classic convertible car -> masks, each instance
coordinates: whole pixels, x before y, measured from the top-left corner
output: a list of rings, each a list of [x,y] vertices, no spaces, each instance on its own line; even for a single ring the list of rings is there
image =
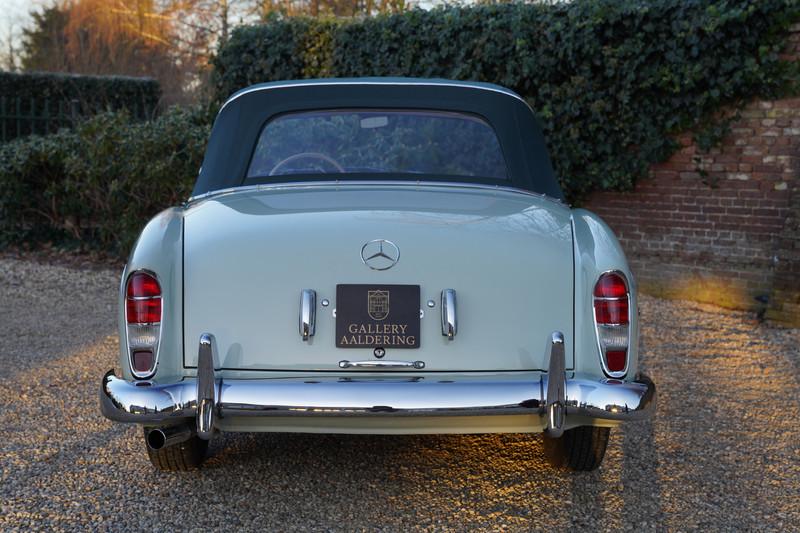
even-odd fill
[[[545,454],[554,464],[580,470],[595,469],[602,461],[612,426],[649,416],[654,405],[655,385],[638,370],[637,289],[615,235],[595,214],[565,205],[537,121],[527,103],[512,91],[490,84],[438,80],[374,78],[295,81],[255,85],[233,95],[219,110],[193,194],[185,205],[160,212],[143,230],[122,274],[119,312],[121,377],[110,370],[101,381],[101,412],[114,421],[142,424],[149,458],[160,469],[185,470],[199,465],[215,432],[297,432],[390,434],[523,432],[543,433]]]

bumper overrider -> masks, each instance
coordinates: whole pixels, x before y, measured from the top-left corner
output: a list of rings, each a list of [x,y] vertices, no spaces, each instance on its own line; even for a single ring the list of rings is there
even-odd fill
[[[205,334],[200,339],[197,376],[163,384],[149,381],[127,381],[115,376],[112,369],[103,377],[100,394],[101,412],[108,418],[115,421],[156,426],[174,424],[193,417],[196,421],[198,436],[207,440],[211,437],[217,417],[346,416],[479,416],[527,414],[546,416],[546,434],[556,438],[563,433],[566,416],[578,416],[602,420],[625,421],[649,418],[655,406],[655,384],[646,376],[641,374],[634,380],[627,381],[584,376],[565,370],[564,342],[562,333],[553,332],[548,371],[536,379],[447,378],[407,375],[372,377],[352,373],[345,376],[224,380],[217,377],[213,335]]]

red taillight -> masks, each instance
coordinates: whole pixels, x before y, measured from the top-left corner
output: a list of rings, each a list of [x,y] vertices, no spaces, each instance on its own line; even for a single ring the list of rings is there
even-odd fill
[[[596,319],[599,324],[605,324],[624,325],[629,323],[628,314],[628,304],[627,297],[621,300],[595,300],[595,307]]]
[[[161,289],[157,280],[152,276],[143,272],[139,272],[132,275],[129,279],[127,287],[127,298],[161,297]]]
[[[596,285],[594,291],[594,298],[595,316],[598,324],[629,324],[628,305],[628,293],[627,286],[624,279],[619,275],[615,273],[606,273],[601,276]]]
[[[151,372],[154,362],[154,358],[152,350],[144,350],[142,351],[136,351],[132,353],[133,370],[142,374]]]
[[[160,323],[161,319],[161,289],[159,283],[152,275],[142,272],[136,272],[129,278],[126,292],[127,296],[126,301],[126,315],[128,324],[151,324]]]
[[[606,352],[606,359],[608,370],[612,372],[620,372],[624,371],[626,364],[627,350],[610,350]]]
[[[130,367],[135,378],[144,379],[148,378],[155,374],[162,317],[162,293],[160,284],[153,274],[143,271],[136,271],[128,278],[125,290],[125,312],[127,323],[126,329]]]
[[[619,273],[609,272],[600,276],[594,288],[593,295],[594,312],[598,339],[606,373],[614,377],[620,377],[626,371],[629,340],[629,292],[626,280]]]
[[[127,307],[127,320],[129,324],[150,324],[159,323],[161,318],[161,301],[159,297],[158,299],[134,300],[128,299],[126,303]]]
[[[594,297],[616,298],[627,297],[627,287],[623,278],[619,275],[615,273],[606,273],[601,276],[596,284],[594,291]]]

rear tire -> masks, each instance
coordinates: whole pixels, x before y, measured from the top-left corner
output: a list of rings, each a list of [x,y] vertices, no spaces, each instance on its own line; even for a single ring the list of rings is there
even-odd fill
[[[208,441],[200,439],[195,434],[187,440],[183,442],[156,450],[152,449],[147,443],[147,428],[144,431],[146,451],[151,462],[158,470],[165,471],[187,471],[197,469],[205,458],[208,445]]]
[[[590,471],[599,467],[603,460],[610,434],[610,428],[586,426],[581,426],[576,428],[564,431],[563,435],[558,438],[550,438],[543,435],[544,452],[549,463],[556,468],[565,468],[577,471]]]

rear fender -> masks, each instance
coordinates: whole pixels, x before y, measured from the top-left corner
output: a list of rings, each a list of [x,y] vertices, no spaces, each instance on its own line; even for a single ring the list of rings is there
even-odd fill
[[[637,286],[622,249],[612,230],[596,215],[584,209],[573,209],[572,216],[575,269],[575,358],[577,371],[592,374],[603,375],[601,356],[594,325],[593,294],[594,286],[601,273],[612,270],[622,271],[628,281],[630,296],[630,341],[628,370],[625,379],[631,379],[636,375],[638,368],[638,342],[639,336]]]
[[[183,375],[182,316],[183,312],[182,293],[182,272],[183,208],[173,207],[159,213],[145,226],[132,250],[123,272],[119,291],[118,322],[120,343],[119,364],[125,379],[132,380],[128,351],[125,317],[125,287],[129,275],[138,270],[146,270],[155,274],[161,287],[163,309],[160,339],[155,377],[162,379],[176,378]]]

